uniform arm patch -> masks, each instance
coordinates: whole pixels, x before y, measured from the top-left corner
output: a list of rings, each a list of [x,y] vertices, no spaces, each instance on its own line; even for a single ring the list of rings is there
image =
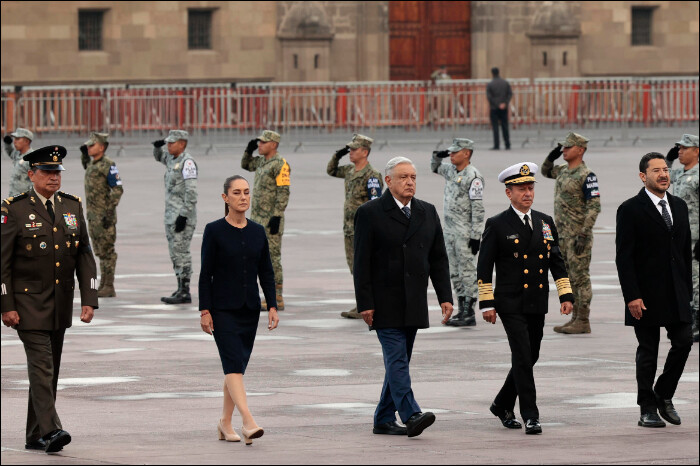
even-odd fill
[[[290,186],[290,168],[285,159],[283,159],[284,163],[276,179],[276,186],[280,187],[285,186]]]
[[[476,177],[472,182],[470,186],[469,193],[469,198],[472,200],[481,200],[483,197],[484,184],[482,180]]]
[[[187,180],[188,179],[197,179],[197,167],[195,163],[192,159],[189,159],[184,162],[182,170],[183,179]]]
[[[597,177],[592,171],[587,177],[583,186],[583,192],[585,200],[589,200],[596,197],[600,197],[599,187]]]
[[[370,177],[367,181],[367,192],[369,200],[373,200],[378,198],[382,195],[382,190],[380,182],[378,178],[374,177]]]
[[[122,180],[120,178],[119,174],[118,169],[115,165],[111,165],[109,171],[107,178],[108,185],[112,188],[123,185],[122,184]]]

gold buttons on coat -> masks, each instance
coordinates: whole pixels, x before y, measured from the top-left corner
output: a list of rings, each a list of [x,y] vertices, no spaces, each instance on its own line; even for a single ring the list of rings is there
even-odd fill
[[[528,269],[525,269],[524,272],[526,274],[530,273],[529,272]]]
[[[518,238],[517,240],[516,238],[514,241],[515,244],[518,244],[519,242]]]
[[[55,249],[58,250],[59,249],[59,245],[55,245]]]
[[[525,259],[529,258],[528,257],[526,254],[522,257]]]
[[[60,267],[60,262],[56,262],[56,267]]]
[[[26,288],[23,290],[26,292],[28,292],[28,289]]]
[[[540,283],[539,288],[543,288],[543,284],[541,284]]]
[[[57,227],[54,227],[53,230],[55,232],[57,232]]]
[[[541,253],[539,256],[540,259],[543,259],[543,255]]]
[[[528,284],[524,284],[524,288],[527,289],[528,288]]]
[[[543,269],[540,269],[539,272],[541,275],[543,273]]]
[[[57,278],[56,283],[57,284],[59,284],[59,280]]]

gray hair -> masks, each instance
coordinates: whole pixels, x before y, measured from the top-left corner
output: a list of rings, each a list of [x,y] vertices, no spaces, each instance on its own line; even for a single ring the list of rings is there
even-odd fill
[[[394,168],[399,164],[408,163],[412,165],[414,169],[416,168],[412,161],[406,157],[398,156],[400,157],[395,157],[388,161],[385,170],[385,175],[391,177]]]

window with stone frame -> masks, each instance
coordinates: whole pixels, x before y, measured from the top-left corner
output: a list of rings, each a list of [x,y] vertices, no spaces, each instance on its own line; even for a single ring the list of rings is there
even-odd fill
[[[80,51],[99,50],[103,50],[103,43],[102,38],[103,30],[104,10],[79,10],[79,32],[78,36],[79,42],[78,46]]]
[[[212,22],[214,9],[188,9],[188,48],[191,50],[203,50],[212,49]]]
[[[632,13],[631,45],[652,45],[652,24],[654,7],[632,6]]]

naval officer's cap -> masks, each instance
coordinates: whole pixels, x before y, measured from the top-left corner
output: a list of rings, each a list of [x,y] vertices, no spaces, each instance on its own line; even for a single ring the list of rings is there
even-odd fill
[[[534,175],[537,173],[538,165],[531,162],[520,162],[522,163],[515,164],[507,168],[500,173],[498,178],[499,182],[505,183],[506,186],[536,182]]]

